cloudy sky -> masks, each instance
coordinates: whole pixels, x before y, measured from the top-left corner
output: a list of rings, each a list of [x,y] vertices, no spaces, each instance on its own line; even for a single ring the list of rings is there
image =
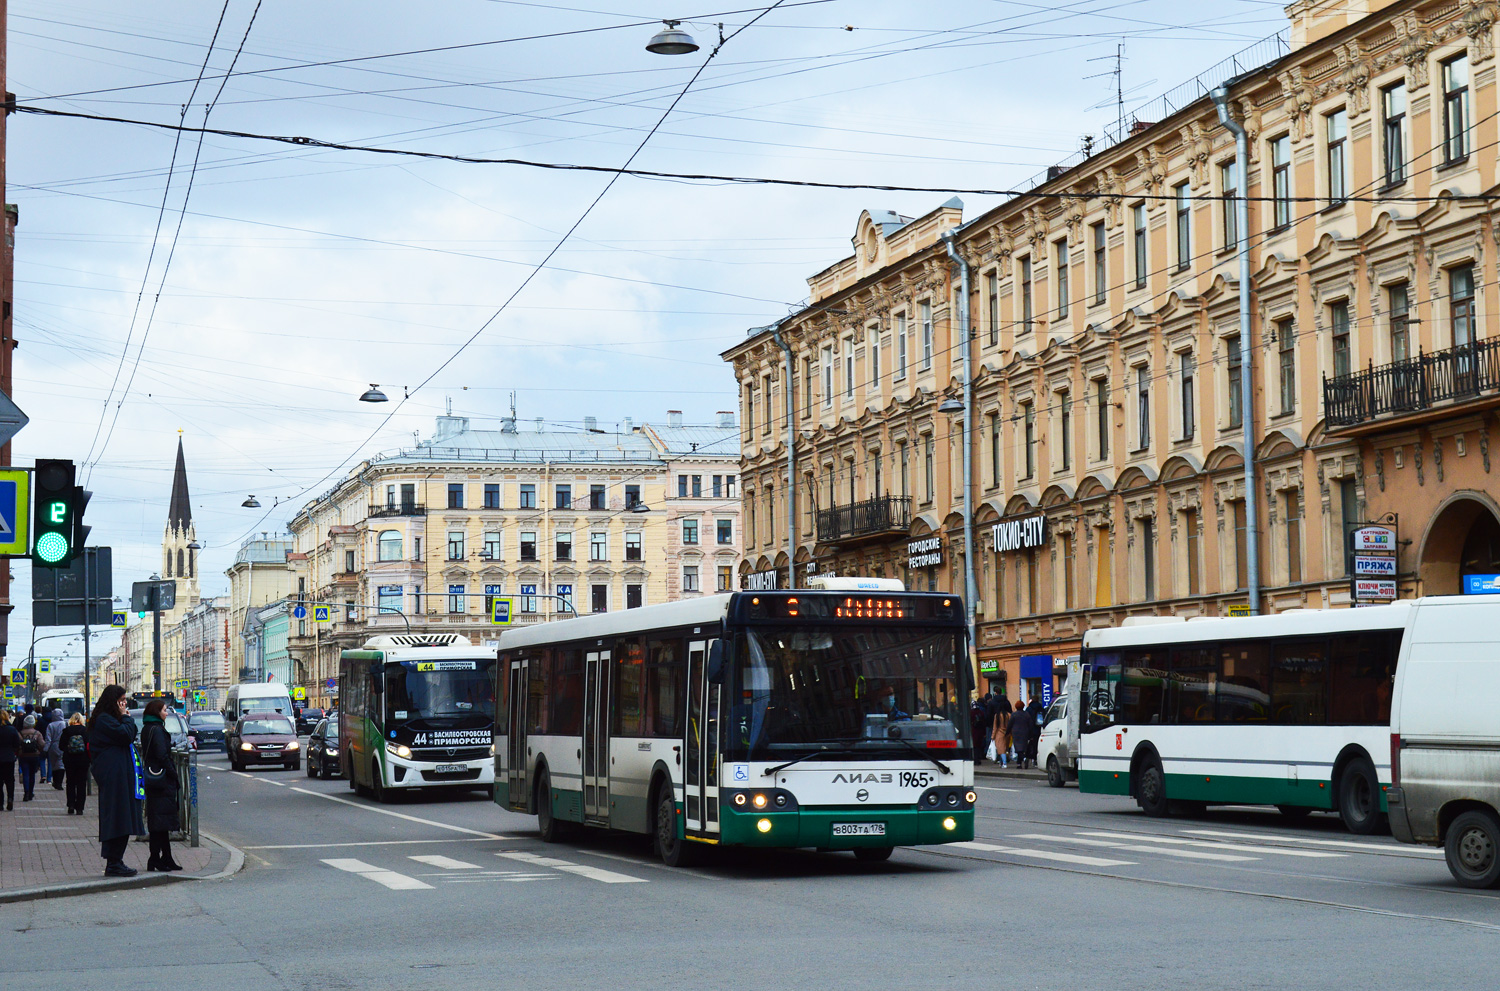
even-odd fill
[[[736,406],[732,377],[717,352],[805,299],[806,277],[845,255],[861,208],[926,213],[947,196],[619,178],[593,209],[610,176],[311,148],[21,112],[10,117],[6,201],[17,204],[15,399],[33,421],[14,441],[16,464],[58,455],[87,465],[93,543],[113,546],[117,592],[157,568],[178,431],[186,446],[206,595],[228,590],[223,571],[246,536],[282,530],[294,510],[362,457],[411,445],[444,409],[482,420],[504,415],[514,391],[520,418],[580,430],[583,418],[653,420],[679,408],[691,423]],[[1078,0],[1074,2],[790,0],[735,34],[764,9],[470,0],[47,2],[10,0],[8,87],[25,106],[144,121],[301,136],[398,150],[621,167],[647,136],[633,167],[666,171],[958,188],[1006,188],[1065,158],[1115,118],[1113,56],[1121,43],[1127,112],[1283,27],[1282,5],[1272,0]],[[29,637],[30,564],[15,562],[9,657],[25,657]],[[643,47],[664,17],[679,18],[704,47],[692,56],[654,56]],[[395,400],[380,407],[356,401],[372,381]],[[80,647],[57,640],[37,653],[82,655]],[[730,39],[705,68],[721,24]],[[994,204],[967,196],[967,217]],[[265,508],[240,508],[251,492]]]

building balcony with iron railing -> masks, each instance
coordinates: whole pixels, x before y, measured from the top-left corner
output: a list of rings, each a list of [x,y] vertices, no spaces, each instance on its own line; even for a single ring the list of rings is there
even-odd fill
[[[381,504],[369,504],[368,518],[379,518],[417,516],[424,516],[426,512],[425,505],[413,502],[394,502]]]
[[[911,524],[911,497],[879,496],[846,506],[819,510],[816,517],[817,537],[820,543],[839,543],[908,532]]]
[[[1391,420],[1483,400],[1500,404],[1500,336],[1464,344],[1381,365],[1323,380],[1325,419],[1330,429],[1359,427],[1376,421]]]

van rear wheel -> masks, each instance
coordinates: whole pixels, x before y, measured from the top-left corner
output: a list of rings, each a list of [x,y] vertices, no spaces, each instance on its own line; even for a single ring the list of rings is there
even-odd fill
[[[1449,827],[1445,840],[1446,861],[1453,876],[1461,885],[1471,888],[1491,888],[1500,885],[1500,821],[1486,811],[1473,810],[1460,814]]]
[[[1048,755],[1046,767],[1048,784],[1052,787],[1057,788],[1062,788],[1065,784],[1065,777],[1055,755]]]

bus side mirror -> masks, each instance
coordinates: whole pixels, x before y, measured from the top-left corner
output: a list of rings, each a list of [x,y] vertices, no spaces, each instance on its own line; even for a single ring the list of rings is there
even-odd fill
[[[706,669],[706,678],[709,684],[718,684],[722,682],[724,657],[723,644],[722,640],[716,640],[710,645]]]

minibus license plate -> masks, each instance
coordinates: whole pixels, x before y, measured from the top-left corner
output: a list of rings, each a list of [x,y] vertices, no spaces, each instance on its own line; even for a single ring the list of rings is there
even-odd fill
[[[435,769],[435,773],[454,773],[467,771],[469,768],[467,764],[438,764]]]
[[[886,832],[886,824],[882,822],[874,822],[872,823],[836,823],[832,825],[832,836],[884,836]]]

